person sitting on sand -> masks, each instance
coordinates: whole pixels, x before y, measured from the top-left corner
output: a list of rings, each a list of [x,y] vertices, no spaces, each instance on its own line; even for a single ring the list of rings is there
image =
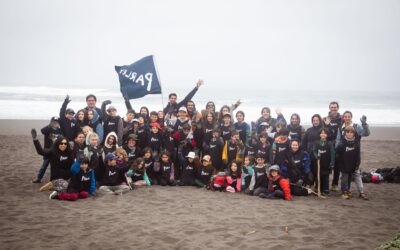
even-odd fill
[[[210,155],[204,155],[202,159],[202,165],[201,167],[197,169],[195,180],[195,182],[196,186],[201,187],[209,187],[209,185],[212,175],[216,174],[215,173],[215,169],[212,164]]]
[[[267,167],[265,164],[265,160],[263,156],[258,154],[257,154],[255,158],[257,163],[253,168],[254,173],[252,176],[248,189],[245,190],[246,194],[258,196],[262,193],[267,193]]]
[[[242,175],[241,173],[242,178],[241,182],[242,186],[241,188],[242,192],[246,190],[249,187],[252,176],[254,172],[253,170],[254,164],[254,157],[252,156],[245,156],[242,168]]]
[[[228,168],[226,172],[226,180],[227,184],[226,191],[234,193],[237,192],[241,192],[242,182],[241,184],[242,178],[242,173],[241,162],[239,161],[233,160],[228,166]]]
[[[195,178],[196,170],[200,167],[201,164],[198,157],[196,157],[195,153],[196,152],[190,151],[186,157],[186,162],[185,160],[183,167],[182,165],[182,170],[180,178],[180,180],[177,185],[184,186],[194,186],[195,182]]]
[[[143,186],[145,185],[149,187],[151,184],[146,172],[145,162],[144,158],[138,157],[140,158],[136,158],[127,173],[127,177],[131,178],[132,184],[130,185],[139,186]]]
[[[174,163],[170,160],[170,156],[168,152],[166,151],[165,151],[160,154],[160,160],[155,162],[154,165],[155,172],[157,172],[157,180],[159,185],[164,186],[168,185],[170,186],[174,186],[176,185],[175,178],[174,169],[175,171]]]
[[[101,182],[101,186],[99,187],[99,191],[106,193],[116,194],[117,195],[126,192],[130,190],[129,186],[125,184],[121,184],[121,180],[124,176],[127,171],[128,171],[129,167],[125,165],[123,166],[117,166],[117,156],[113,153],[108,153],[105,158],[105,162],[103,178]]]
[[[82,158],[84,159],[79,159],[73,163],[70,169],[72,174],[71,178],[68,184],[68,188],[67,188],[66,192],[60,192],[54,191],[50,194],[49,199],[55,199],[73,201],[77,200],[79,198],[81,199],[88,198],[90,194],[95,195],[96,182],[95,177],[94,170],[89,168],[89,158]]]
[[[280,173],[280,169],[278,165],[274,165],[269,168],[268,185],[268,192],[266,193],[260,193],[259,197],[263,198],[267,198],[274,199],[274,198],[283,199],[290,202],[291,198],[290,185],[288,180],[284,178],[281,177]]]

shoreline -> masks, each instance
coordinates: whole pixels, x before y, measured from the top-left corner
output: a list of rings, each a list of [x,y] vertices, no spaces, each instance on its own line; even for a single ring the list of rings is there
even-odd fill
[[[36,130],[40,130],[40,129],[45,126],[50,122],[47,120],[38,120],[0,119],[0,135],[30,135],[31,128],[36,128]],[[400,127],[390,126],[370,126],[371,134],[370,136],[363,138],[363,140],[368,140],[375,141],[373,140],[382,141],[400,141]],[[306,128],[309,126],[303,126]]]

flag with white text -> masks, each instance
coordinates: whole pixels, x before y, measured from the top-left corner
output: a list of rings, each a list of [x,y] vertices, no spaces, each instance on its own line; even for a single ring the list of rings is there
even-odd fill
[[[129,65],[121,66],[115,66],[115,69],[119,77],[120,85],[120,90],[123,96],[125,96],[129,99],[137,99],[149,94],[161,94],[161,87],[154,63],[154,59],[152,55],[143,58],[138,61],[133,63]]]

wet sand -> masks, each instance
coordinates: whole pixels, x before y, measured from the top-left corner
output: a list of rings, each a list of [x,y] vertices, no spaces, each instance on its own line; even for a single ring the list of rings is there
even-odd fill
[[[365,201],[355,197],[349,200],[342,200],[338,194],[333,194],[325,200],[315,197],[296,197],[290,202],[279,200],[266,200],[241,194],[219,193],[191,187],[159,187],[141,188],[122,195],[103,195],[74,202],[61,201],[48,199],[49,192],[38,192],[39,184],[33,184],[29,181],[34,178],[40,166],[41,158],[35,151],[29,133],[30,128],[40,129],[47,121],[26,121],[0,120],[0,156],[1,162],[0,187],[3,193],[0,198],[0,245],[2,249],[135,249],[139,248],[150,249],[305,249],[373,249],[391,238],[400,231],[400,185],[384,183],[378,184],[365,184],[366,193],[370,196],[370,201]],[[372,128],[372,136],[362,142],[362,170],[384,167],[395,167],[399,165],[400,151],[399,128]],[[43,181],[47,181],[49,177],[49,169]],[[352,185],[354,196],[356,196],[355,185]]]

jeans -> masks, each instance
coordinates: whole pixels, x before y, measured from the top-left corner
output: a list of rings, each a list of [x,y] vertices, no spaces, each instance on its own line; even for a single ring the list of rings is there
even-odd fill
[[[48,167],[50,162],[49,159],[43,159],[43,161],[38,173],[37,177],[40,181],[43,178]]]
[[[346,173],[342,172],[341,175],[341,191],[344,192],[348,192],[350,190],[349,179],[351,178],[351,174],[350,173]]]
[[[320,187],[321,192],[329,193],[329,174],[327,175],[320,175],[321,186]],[[318,179],[316,176],[315,181],[315,188],[317,191],[318,187]]]

